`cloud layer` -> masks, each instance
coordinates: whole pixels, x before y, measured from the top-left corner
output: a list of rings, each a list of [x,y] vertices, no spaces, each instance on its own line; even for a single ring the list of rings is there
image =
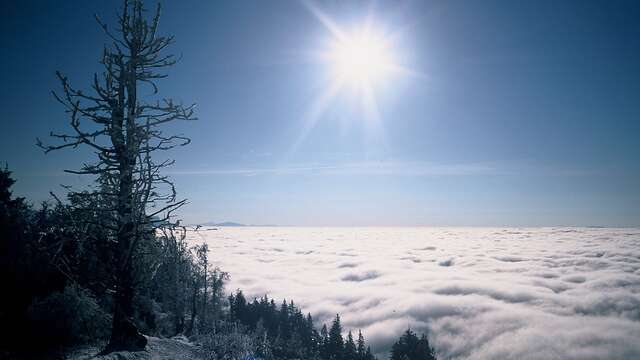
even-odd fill
[[[448,359],[640,359],[640,229],[543,228],[539,229],[456,228],[226,228],[191,233],[190,242],[206,241],[210,245],[212,259],[231,275],[230,289],[240,288],[251,297],[267,294],[278,299],[292,299],[322,322],[328,322],[336,313],[340,313],[346,329],[361,329],[377,353],[384,356],[397,336],[409,326],[418,331],[426,331],[441,357]]]

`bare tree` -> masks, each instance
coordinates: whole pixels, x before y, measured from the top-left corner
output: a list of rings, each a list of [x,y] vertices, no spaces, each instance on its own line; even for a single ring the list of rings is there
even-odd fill
[[[124,5],[118,16],[117,26],[112,30],[96,16],[98,22],[112,43],[104,48],[100,62],[104,69],[101,74],[94,74],[90,95],[71,86],[67,78],[58,71],[57,75],[62,85],[62,92],[53,94],[69,115],[72,133],[50,135],[61,141],[54,145],[44,145],[39,139],[37,144],[47,152],[67,148],[90,147],[98,157],[94,163],[83,164],[79,170],[64,170],[70,173],[96,176],[97,185],[94,191],[81,193],[87,196],[97,196],[102,204],[100,225],[109,230],[116,249],[115,292],[111,338],[105,352],[120,350],[137,350],[145,348],[146,340],[137,330],[131,320],[133,309],[132,301],[135,291],[134,257],[141,241],[153,238],[156,228],[173,223],[173,212],[184,204],[185,200],[177,200],[174,185],[160,171],[174,162],[169,160],[156,162],[152,156],[156,152],[188,144],[191,140],[179,135],[165,136],[160,129],[161,125],[177,120],[194,120],[193,111],[194,105],[184,106],[169,99],[163,99],[151,103],[143,101],[139,95],[140,90],[146,88],[155,95],[158,91],[156,81],[167,76],[161,70],[177,63],[173,55],[164,53],[165,48],[173,42],[173,36],[164,37],[157,34],[160,12],[160,4],[148,20],[141,0],[124,0]]]

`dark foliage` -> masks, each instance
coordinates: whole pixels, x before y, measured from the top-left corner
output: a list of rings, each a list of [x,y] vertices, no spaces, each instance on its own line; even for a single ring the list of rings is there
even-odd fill
[[[436,360],[434,349],[430,346],[428,339],[424,333],[420,338],[410,329],[407,330],[394,344],[392,348],[390,360]]]
[[[10,188],[14,182],[8,170],[0,170],[0,271],[5,294],[12,295],[0,297],[0,322],[10,331],[0,339],[0,350],[12,357],[32,356],[56,352],[61,348],[90,342],[94,343],[104,341],[110,334],[109,324],[115,285],[113,258],[114,244],[103,227],[91,223],[99,217],[99,203],[89,203],[92,197],[71,195],[65,204],[58,202],[54,207],[44,204],[36,211],[20,198],[12,198]],[[146,233],[147,237],[133,261],[136,293],[133,303],[135,325],[147,334],[172,336],[183,332],[186,321],[209,308],[214,312],[221,312],[223,282],[228,276],[218,269],[211,269],[203,264],[185,242],[185,230],[166,228],[159,234]],[[83,200],[82,211],[75,205]],[[186,305],[193,302],[197,305],[192,308]],[[38,339],[27,344],[27,339]]]
[[[276,359],[311,359],[342,360],[370,360],[374,359],[364,340],[364,336],[359,332],[358,344],[354,341],[352,333],[348,333],[347,340],[343,340],[343,331],[338,314],[334,320],[329,332],[324,324],[319,333],[314,325],[311,314],[304,315],[301,310],[292,301],[288,302],[284,300],[280,306],[266,296],[248,302],[240,290],[234,295],[229,296],[229,311],[228,318],[229,322],[238,322],[258,339],[265,339],[264,343],[269,349],[267,358]]]
[[[91,293],[75,284],[69,284],[62,292],[55,292],[42,298],[35,299],[29,307],[27,313],[29,323],[33,325],[32,332],[34,338],[47,342],[52,345],[59,344],[78,344],[89,343],[94,339],[106,338],[109,334],[110,316],[100,307]]]
[[[85,319],[94,318],[97,325],[104,317],[94,294],[104,294],[105,287],[96,286],[97,278],[104,276],[100,269],[107,264],[101,261],[102,254],[97,251],[90,256],[85,256],[90,246],[88,242],[78,241],[78,228],[70,219],[70,214],[64,206],[50,207],[44,204],[38,211],[26,204],[22,198],[12,198],[10,188],[14,182],[7,169],[0,171],[0,271],[2,275],[3,293],[9,295],[0,297],[0,321],[6,329],[11,329],[1,340],[0,348],[7,350],[24,350],[25,339],[35,338],[39,341],[29,343],[28,351],[35,353],[47,351],[54,347],[101,338],[103,331],[97,331],[94,326],[80,326]],[[75,286],[82,281],[85,287]],[[86,234],[91,233],[91,229],[85,228]],[[84,291],[89,287],[96,292]]]

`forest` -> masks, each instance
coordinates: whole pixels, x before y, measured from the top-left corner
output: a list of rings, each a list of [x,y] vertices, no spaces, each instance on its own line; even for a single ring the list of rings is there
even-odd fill
[[[266,296],[247,300],[241,290],[228,294],[225,285],[231,275],[210,262],[208,244],[189,245],[186,239],[188,231],[199,231],[181,225],[176,212],[186,201],[177,197],[177,189],[162,171],[173,163],[159,155],[166,151],[189,144],[189,139],[179,135],[166,135],[160,129],[169,122],[195,120],[195,105],[183,105],[166,98],[147,103],[137,97],[141,87],[159,93],[157,81],[168,76],[164,71],[178,61],[173,55],[164,53],[174,38],[157,34],[161,8],[146,10],[141,1],[124,1],[117,24],[109,26],[96,18],[112,45],[103,50],[99,61],[104,71],[92,77],[88,92],[73,87],[63,73],[59,72],[60,90],[54,93],[68,118],[69,134],[50,133],[53,143],[38,140],[37,145],[47,152],[65,149],[94,152],[96,161],[65,171],[92,177],[94,185],[82,190],[69,189],[64,197],[51,193],[51,201],[35,206],[10,192],[14,181],[8,166],[0,171],[0,264],[5,296],[0,297],[0,321],[8,331],[0,340],[0,358],[62,358],[73,347],[92,345],[99,347],[102,355],[122,351],[144,351],[150,336],[166,338],[182,336],[199,345],[202,359],[300,359],[369,360],[375,357],[362,332],[343,328],[338,313],[331,324],[318,324],[291,300],[279,302]],[[392,348],[391,360],[427,360],[436,358],[426,336],[419,337],[408,328]]]

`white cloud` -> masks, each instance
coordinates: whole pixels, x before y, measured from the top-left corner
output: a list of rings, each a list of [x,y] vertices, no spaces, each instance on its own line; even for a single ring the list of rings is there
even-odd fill
[[[250,296],[261,296],[267,291],[271,297],[292,299],[321,322],[328,322],[336,313],[340,313],[346,329],[361,329],[376,352],[383,355],[400,333],[409,326],[419,331],[426,331],[442,358],[465,359],[640,359],[640,229],[586,229],[396,228],[276,228],[226,228],[202,233],[209,243],[213,260],[232,276],[229,289],[241,288]],[[201,236],[194,236],[193,241],[201,241]]]

